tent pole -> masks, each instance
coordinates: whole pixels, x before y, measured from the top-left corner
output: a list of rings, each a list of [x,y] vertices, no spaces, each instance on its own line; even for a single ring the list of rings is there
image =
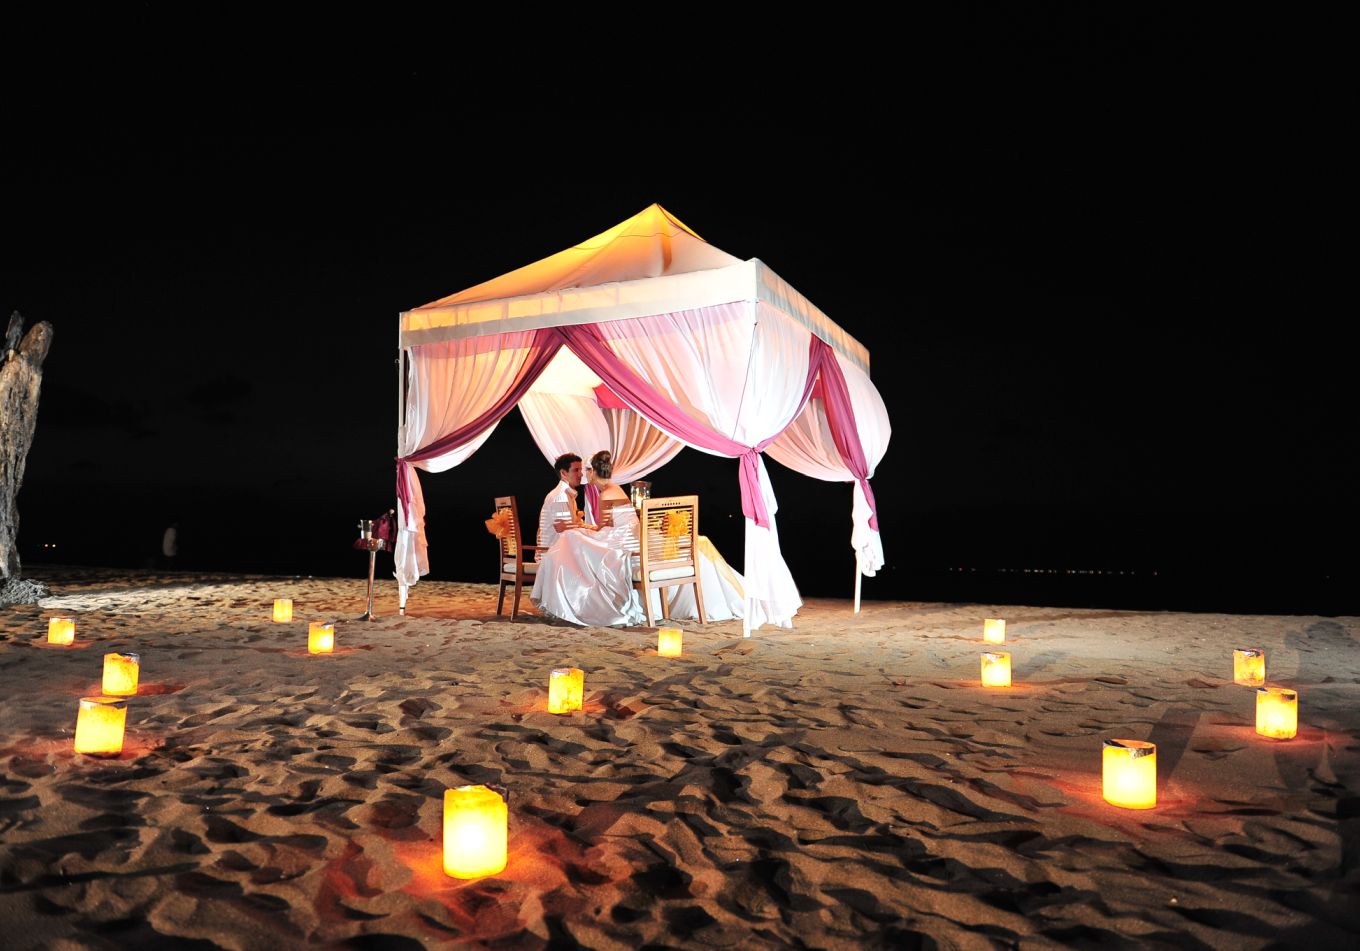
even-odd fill
[[[857,551],[856,558],[854,593],[854,613],[859,615],[861,607],[861,597],[862,575],[859,553]]]
[[[401,346],[399,322],[398,347],[396,362],[397,382],[397,399],[396,456],[402,456],[404,437],[404,352]],[[404,616],[409,588],[398,580],[399,594],[399,614]],[[396,504],[398,511],[398,526],[400,526],[403,513],[401,508],[402,502],[398,497]],[[393,556],[395,560],[395,545],[396,539],[394,534],[393,542],[394,546]]]

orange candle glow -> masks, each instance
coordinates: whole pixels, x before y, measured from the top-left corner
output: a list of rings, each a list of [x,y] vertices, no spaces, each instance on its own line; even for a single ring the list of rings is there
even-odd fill
[[[334,624],[317,621],[309,623],[308,650],[310,654],[332,653],[334,646]]]
[[[293,613],[293,604],[291,599],[275,599],[273,606],[273,621],[278,622],[291,622]]]
[[[508,809],[503,794],[485,785],[469,785],[445,790],[443,826],[443,868],[450,877],[468,879],[497,874],[506,867],[508,847]]]
[[[988,643],[998,644],[1005,643],[1006,638],[1005,631],[1006,623],[1004,619],[986,619],[984,622],[984,641]]]
[[[1007,652],[983,652],[981,656],[981,682],[984,687],[1011,687],[1011,655]]]
[[[1276,739],[1291,739],[1297,735],[1297,691],[1290,689],[1274,687],[1262,687],[1257,690],[1256,717],[1256,732],[1261,735]]]
[[[1103,754],[1103,796],[1110,804],[1131,809],[1148,809],[1156,806],[1156,744],[1142,741],[1112,739],[1104,741]]]
[[[104,656],[103,681],[103,693],[112,696],[131,696],[137,693],[139,677],[140,655],[136,653],[109,653]]]
[[[104,696],[82,698],[79,703],[77,724],[74,739],[74,752],[96,756],[115,756],[122,752],[127,704],[126,699]]]
[[[548,713],[559,714],[582,710],[583,697],[583,670],[576,668],[553,669],[550,675],[548,706]]]
[[[1261,687],[1265,682],[1265,655],[1263,649],[1235,649],[1234,654],[1234,682],[1243,685]]]
[[[678,657],[682,655],[683,630],[673,628],[661,628],[658,632],[658,655],[669,657]]]
[[[48,643],[65,646],[73,643],[75,632],[75,619],[70,617],[51,617],[49,620]]]

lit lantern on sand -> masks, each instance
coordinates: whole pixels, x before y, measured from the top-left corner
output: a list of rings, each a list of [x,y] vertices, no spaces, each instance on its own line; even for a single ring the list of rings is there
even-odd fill
[[[273,607],[273,621],[278,622],[289,622],[292,620],[293,606],[291,599],[275,599]]]
[[[1265,655],[1262,649],[1235,649],[1234,654],[1234,682],[1241,685],[1261,687],[1265,682]]]
[[[1106,801],[1123,808],[1142,809],[1156,807],[1156,744],[1142,741],[1112,739],[1104,741],[1103,754],[1103,796]]]
[[[48,643],[65,646],[73,643],[75,632],[75,619],[70,617],[51,617],[49,620]]]
[[[74,740],[74,752],[96,756],[115,756],[122,752],[127,704],[126,699],[104,696],[82,698],[79,702],[78,717]]]
[[[1011,655],[1007,652],[983,652],[981,656],[981,682],[984,687],[1011,687]]]
[[[673,628],[660,628],[658,632],[658,652],[660,656],[673,657],[679,657],[682,653],[683,630]]]
[[[1005,642],[1006,638],[1005,633],[1005,629],[1006,623],[1004,619],[986,619],[984,622],[984,641],[988,643],[1000,644]]]
[[[500,792],[484,785],[470,785],[445,790],[443,828],[443,866],[446,874],[456,878],[470,879],[499,873],[507,865],[508,811],[506,801]]]
[[[111,696],[129,696],[137,694],[139,678],[140,655],[136,653],[109,653],[104,656],[103,681],[103,693]]]
[[[1297,735],[1297,691],[1290,689],[1274,687],[1262,687],[1257,690],[1256,717],[1256,733],[1275,739],[1291,739]]]
[[[318,621],[309,623],[308,650],[310,654],[332,653],[334,646],[334,624]]]
[[[559,714],[582,710],[583,697],[583,670],[576,668],[553,669],[550,675],[548,705],[548,713]]]

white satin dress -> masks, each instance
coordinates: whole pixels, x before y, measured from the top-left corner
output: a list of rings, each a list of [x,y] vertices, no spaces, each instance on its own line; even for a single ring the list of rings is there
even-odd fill
[[[583,626],[636,626],[645,624],[645,614],[632,578],[637,565],[638,517],[631,505],[614,508],[615,525],[598,531],[573,530],[561,534],[546,552],[541,552],[530,600],[541,613],[556,619]],[[705,611],[709,622],[744,617],[744,583],[742,577],[724,561],[706,537],[699,536],[700,581],[704,589]],[[692,584],[667,589],[671,619],[697,619],[698,613]],[[661,618],[659,593],[652,591],[654,620]]]

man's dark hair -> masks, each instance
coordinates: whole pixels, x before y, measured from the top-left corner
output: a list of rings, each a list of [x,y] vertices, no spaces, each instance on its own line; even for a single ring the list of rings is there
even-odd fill
[[[581,461],[581,457],[572,453],[566,453],[557,458],[555,462],[555,470],[559,473],[569,470],[572,464]]]

